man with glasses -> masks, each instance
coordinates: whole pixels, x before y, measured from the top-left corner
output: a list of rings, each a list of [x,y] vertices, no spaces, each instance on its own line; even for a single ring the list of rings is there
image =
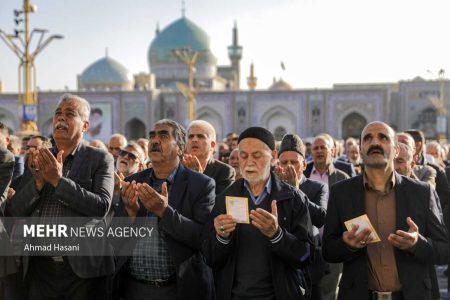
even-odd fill
[[[142,149],[137,143],[131,142],[123,149],[119,151],[118,158],[116,162],[116,167],[117,171],[121,173],[126,177],[143,170],[144,168],[144,154]]]
[[[125,178],[143,170],[144,168],[144,154],[142,148],[137,143],[131,142],[124,148],[119,151],[118,156],[116,163],[114,194],[113,200],[113,204],[116,208],[120,200],[119,199],[120,190],[122,183]]]
[[[44,136],[38,135],[33,135],[35,136],[30,136],[26,145],[24,149],[23,148],[25,157],[24,162],[25,160],[25,167],[26,165],[27,167],[28,163],[29,152],[33,150],[34,151],[43,148],[52,148],[52,145],[50,139]],[[10,198],[15,195],[15,190],[20,183],[23,177],[23,174],[14,179],[11,183],[10,187],[8,190],[8,198]]]
[[[28,154],[30,151],[30,149],[36,150],[44,147],[49,148],[51,148],[51,144],[50,139],[44,136],[38,135],[33,135],[35,136],[31,136],[26,145],[25,150],[25,154]]]

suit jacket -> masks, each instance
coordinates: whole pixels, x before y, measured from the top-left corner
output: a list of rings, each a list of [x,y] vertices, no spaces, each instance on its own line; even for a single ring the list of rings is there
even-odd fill
[[[311,219],[312,225],[314,225],[313,230],[313,238],[315,249],[313,259],[310,266],[308,266],[309,273],[312,283],[315,284],[322,278],[329,268],[327,263],[323,259],[321,252],[321,237],[318,229],[324,225],[327,210],[329,189],[327,184],[309,179],[303,176],[299,187],[302,192],[305,193],[308,199],[308,208]]]
[[[24,161],[25,161],[23,156],[15,156],[15,161],[13,175],[13,179],[15,179],[18,177],[23,174],[24,170]]]
[[[201,234],[205,223],[213,207],[215,200],[215,185],[212,179],[204,175],[186,168],[180,164],[171,189],[169,193],[169,204],[159,222],[159,228],[166,233],[164,239],[176,266],[177,287],[179,299],[213,299],[214,292],[211,269],[205,264],[203,256],[199,252],[201,245]],[[153,169],[148,169],[127,177],[125,181],[132,181],[150,183],[150,175]],[[116,216],[128,216],[121,200],[117,208]],[[147,211],[141,203],[135,223],[139,221],[140,217],[146,217]],[[118,269],[125,265],[128,257],[120,256],[116,265]],[[133,240],[122,246],[126,249],[133,249],[137,240]]]
[[[80,143],[75,153],[73,163],[68,177],[63,177],[54,191],[53,197],[63,204],[63,217],[84,217],[88,219],[99,219],[103,222],[102,226],[106,227],[104,219],[110,209],[114,183],[114,173],[113,156],[103,151]],[[16,217],[40,217],[40,196],[35,187],[33,176],[27,168],[13,197],[7,200],[5,210],[6,214]],[[68,260],[75,274],[82,278],[93,278],[114,273],[114,262],[112,250],[104,243],[103,246],[107,256],[103,257],[95,256],[68,256]],[[99,247],[99,245],[92,245],[82,238],[79,245],[88,251],[94,247]],[[23,256],[24,274],[28,272],[29,256]]]
[[[4,206],[7,195],[8,190],[11,180],[13,172],[14,164],[14,156],[7,148],[0,146],[0,202],[1,206],[0,217],[4,217]],[[11,256],[0,256],[0,278],[17,272],[18,269],[16,265],[15,258]],[[1,249],[7,252],[12,252],[11,246],[9,242],[9,235],[4,231],[0,231],[0,245]]]
[[[357,175],[356,174],[353,164],[350,162],[343,161],[338,159],[334,159],[333,162],[334,167],[346,173],[349,177],[353,177]]]
[[[309,204],[309,211],[311,219],[312,224],[318,228],[322,227],[325,221],[327,207],[328,201],[328,186],[324,183],[308,179],[304,176],[303,176],[299,186],[299,189],[308,196]]]
[[[448,246],[447,233],[444,225],[435,199],[436,195],[430,185],[405,177],[395,173],[396,179],[395,189],[396,205],[396,226],[398,230],[408,231],[409,227],[406,222],[406,218],[410,217],[418,225],[420,233],[419,238],[413,253],[395,248],[395,256],[403,294],[405,300],[432,300],[431,289],[431,283],[427,265],[444,263],[448,262]],[[340,282],[338,299],[369,299],[368,288],[367,249],[363,248],[354,252],[347,247],[342,238],[343,232],[347,230],[344,225],[345,221],[359,216],[365,213],[365,208],[363,184],[363,176],[359,175],[346,181],[341,182],[331,187],[323,240],[323,257],[330,262],[344,262],[342,277]]]
[[[330,164],[328,171],[329,178],[329,182],[328,186],[330,187],[334,184],[342,180],[348,179],[350,177],[346,173],[341,170],[335,168],[333,164]],[[309,162],[311,163],[308,163],[306,168],[304,172],[304,175],[308,178],[310,177],[313,167],[313,162]]]
[[[417,164],[432,167],[436,172],[436,191],[439,197],[442,209],[445,210],[448,203],[449,205],[450,203],[450,186],[449,182],[445,173],[445,169],[439,166],[438,165],[427,161],[422,157],[422,158],[418,160]],[[447,226],[450,226],[450,224],[447,224]]]
[[[429,166],[421,165],[416,165],[416,166],[413,171],[415,175],[416,175],[418,180],[429,183],[429,184],[433,186],[433,188],[436,188],[436,174],[437,176],[436,170]]]
[[[216,195],[220,194],[224,190],[228,187],[234,182],[235,178],[235,172],[234,168],[222,162],[212,158],[208,162],[203,174],[213,179],[214,179],[216,185],[215,190]]]
[[[14,167],[14,155],[6,148],[0,145],[0,203],[3,204],[7,197],[8,190],[11,180]]]

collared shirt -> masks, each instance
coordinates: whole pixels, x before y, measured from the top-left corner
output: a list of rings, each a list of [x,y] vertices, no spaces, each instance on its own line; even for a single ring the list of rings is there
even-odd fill
[[[44,186],[40,196],[40,206],[41,210],[40,217],[42,221],[47,222],[54,223],[58,223],[58,218],[62,216],[63,212],[63,205],[56,199],[53,196],[55,189],[51,184],[47,183]],[[76,155],[79,150],[80,144],[78,144],[75,148],[72,153],[67,156],[64,160],[63,164],[62,177],[68,177],[73,164],[74,159]],[[54,148],[53,154],[56,158],[59,149]]]
[[[265,186],[263,191],[255,198],[255,197],[252,192],[247,181],[248,180],[244,180],[244,185],[247,190],[249,193],[252,200],[255,205],[259,205],[264,199],[267,196],[265,195],[270,195],[272,184],[271,174],[270,176],[269,174],[269,178]]]
[[[313,167],[310,174],[309,179],[317,181],[324,183],[328,185],[329,183],[329,174],[328,170],[321,175],[317,170],[313,164]]]
[[[145,225],[154,229],[151,237],[140,239],[135,246],[132,257],[128,260],[127,269],[132,277],[137,279],[150,281],[152,280],[167,279],[175,273],[175,265],[171,256],[164,238],[165,233],[159,228],[159,222],[158,217],[149,211],[147,211]],[[167,187],[169,192],[171,191],[179,166],[177,166],[167,179],[157,179],[153,171],[150,174],[150,186],[155,189],[158,193],[161,193],[163,183],[167,181]]]
[[[396,231],[396,217],[395,178],[394,171],[391,176],[387,181],[385,185],[384,191],[380,191],[376,190],[366,177],[366,174],[363,175],[364,191],[364,195],[366,212],[375,230],[379,235],[381,242],[370,244],[367,245],[368,272],[368,289],[378,291],[400,291],[402,288],[399,277],[394,250],[394,248],[387,240],[388,236]]]

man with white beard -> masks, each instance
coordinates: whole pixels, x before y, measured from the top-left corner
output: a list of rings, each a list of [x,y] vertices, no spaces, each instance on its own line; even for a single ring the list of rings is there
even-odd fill
[[[126,177],[133,174],[143,170],[145,165],[143,164],[145,155],[142,148],[138,143],[130,142],[124,149],[120,150],[116,163],[116,170]]]
[[[239,157],[239,166],[243,178],[236,181],[221,194],[216,197],[216,202],[209,221],[206,225],[203,248],[207,263],[214,269],[217,299],[258,299],[262,300],[287,299],[305,299],[305,291],[301,286],[298,269],[307,265],[310,260],[312,230],[306,196],[297,189],[280,180],[270,169],[271,160],[276,157],[275,144],[272,133],[261,127],[250,127],[240,134],[238,141]],[[231,200],[244,202],[240,213],[249,216],[248,222],[236,222],[236,215],[227,214],[226,203]]]
[[[125,178],[138,172],[144,170],[144,153],[142,147],[138,144],[133,142],[129,142],[124,148],[119,151],[115,166],[116,170],[114,174],[114,178],[115,182],[114,188],[113,203],[114,207],[117,207],[119,200],[120,189]]]

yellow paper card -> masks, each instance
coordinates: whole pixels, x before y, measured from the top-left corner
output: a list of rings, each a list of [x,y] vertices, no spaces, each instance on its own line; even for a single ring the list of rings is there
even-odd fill
[[[226,210],[227,214],[232,216],[236,221],[238,223],[243,223],[250,224],[249,215],[248,202],[248,198],[242,197],[240,197],[226,196]]]
[[[359,225],[359,227],[355,234],[359,233],[366,228],[370,228],[371,232],[371,233],[368,239],[367,243],[374,243],[379,242],[381,241],[379,237],[371,223],[367,215],[368,214],[365,214],[350,220],[344,222],[345,225],[348,231],[352,229],[354,225]]]

